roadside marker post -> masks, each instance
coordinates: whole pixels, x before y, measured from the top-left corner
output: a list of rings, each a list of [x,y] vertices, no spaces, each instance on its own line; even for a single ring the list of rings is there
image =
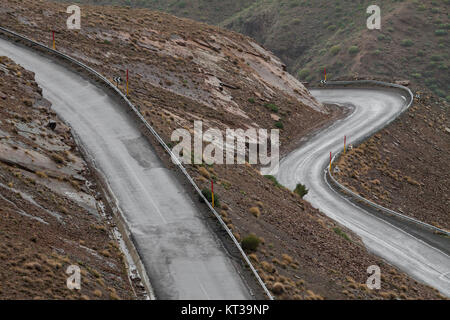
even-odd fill
[[[332,152],[330,152],[330,162],[329,167],[331,173],[332,163]]]
[[[324,73],[325,79],[324,79],[326,83],[327,79],[326,68],[324,68]]]
[[[344,156],[346,153],[346,136],[344,136]]]
[[[52,40],[53,38],[52,44],[53,50],[56,50],[55,39],[55,31],[52,31]]]
[[[122,81],[123,80],[119,77],[114,77],[114,82],[116,82],[116,87],[119,88],[119,86]]]
[[[212,202],[212,206],[214,209],[214,183],[212,179],[211,182],[211,188]]]

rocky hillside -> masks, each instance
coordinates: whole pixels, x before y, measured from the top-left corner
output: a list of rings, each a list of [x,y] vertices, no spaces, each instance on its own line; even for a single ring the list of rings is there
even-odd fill
[[[0,58],[0,299],[125,299],[136,298],[130,283],[118,242],[112,235],[112,225],[100,208],[101,204],[98,200],[98,192],[86,164],[82,159],[68,127],[53,113],[49,102],[42,98],[41,90],[34,80],[34,74],[24,69],[5,57]],[[66,270],[71,264],[81,267],[81,290],[69,290],[66,285]]]
[[[136,6],[144,6],[219,25],[253,37],[259,43],[271,50],[286,63],[290,72],[304,81],[316,81],[321,79],[325,67],[328,72],[328,78],[333,79],[356,75],[360,77],[379,77],[410,79],[413,83],[427,87],[437,95],[450,101],[450,79],[448,69],[449,36],[450,22],[449,18],[450,2],[446,0],[404,0],[381,0],[376,3],[381,8],[382,26],[381,30],[367,30],[366,25],[366,8],[374,3],[367,0],[358,1],[300,0],[208,1],[204,0],[188,1],[179,0],[161,1],[137,1],[103,0],[102,3],[126,4]]]
[[[240,12],[244,9],[250,6],[259,0],[174,0],[76,0],[72,3],[86,3],[98,5],[111,5],[126,6],[136,8],[151,8],[151,9],[165,12],[182,17],[187,17],[194,20],[211,24],[216,24],[231,16]]]
[[[56,31],[57,48],[81,60],[100,71],[112,80],[116,76],[126,79],[126,69],[130,70],[130,99],[140,107],[141,113],[152,115],[152,123],[168,140],[174,129],[186,127],[191,128],[193,120],[203,120],[204,127],[228,128],[246,128],[250,126],[272,129],[278,121],[283,125],[282,144],[310,129],[329,117],[324,109],[295,78],[285,71],[285,66],[271,53],[263,49],[251,39],[241,35],[191,21],[147,10],[131,10],[114,7],[82,7],[82,27],[80,31],[66,30],[66,6],[51,3],[45,4],[29,1],[24,3],[12,0],[2,4],[4,17],[1,23],[51,46],[52,30]],[[20,6],[27,7],[26,11],[20,11]]]
[[[148,10],[111,7],[82,6],[82,28],[79,32],[65,30],[66,18],[65,5],[44,2],[5,0],[1,4],[2,25],[50,45],[52,28],[57,31],[57,48],[83,61],[111,79],[115,76],[125,77],[125,70],[130,69],[130,99],[137,105],[144,116],[168,142],[173,129],[185,127],[192,130],[194,120],[203,120],[205,126],[241,128],[252,126],[266,128],[281,128],[282,151],[287,151],[292,143],[336,117],[339,113],[327,109],[315,101],[298,81],[288,74],[279,59],[259,46],[250,38],[218,28]],[[250,165],[202,165],[186,167],[202,189],[208,189],[211,180],[215,181],[216,200],[221,199],[216,207],[239,241],[256,243],[255,247],[245,246],[265,282],[278,299],[351,299],[440,298],[438,293],[368,253],[358,238],[313,208],[298,195],[278,185],[273,179],[262,176],[256,168]],[[365,285],[367,267],[374,264],[381,266],[383,277],[382,291],[369,291]],[[172,163],[158,145],[154,147],[170,168]]]

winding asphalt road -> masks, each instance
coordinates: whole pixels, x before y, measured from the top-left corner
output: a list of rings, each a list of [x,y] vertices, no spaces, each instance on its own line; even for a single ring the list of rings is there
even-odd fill
[[[305,199],[328,216],[357,233],[362,239],[369,251],[385,259],[390,263],[398,267],[419,280],[437,289],[445,295],[450,296],[450,256],[446,253],[450,248],[448,239],[442,239],[440,245],[447,249],[443,250],[438,249],[401,228],[397,225],[366,211],[355,205],[330,188],[325,178],[325,169],[329,161],[329,152],[334,154],[343,148],[343,141],[345,134],[350,143],[381,127],[390,120],[396,117],[406,106],[406,98],[398,91],[386,89],[321,89],[310,91],[320,102],[346,105],[353,108],[352,113],[346,118],[336,122],[333,126],[329,127],[315,135],[302,146],[289,154],[280,163],[280,168],[276,176],[279,182],[289,188],[294,189],[297,183],[302,182],[310,190]]]
[[[83,78],[35,52],[0,39],[0,55],[8,56],[21,66],[36,73],[36,81],[43,89],[43,96],[53,103],[52,107],[76,132],[88,152],[104,175],[118,201],[147,272],[157,299],[216,299],[220,300],[251,299],[251,294],[219,240],[209,228],[193,202],[169,170],[168,171],[156,156],[151,146],[138,130],[136,125],[122,107],[101,90]]]
[[[103,172],[118,200],[158,298],[163,299],[248,299],[252,297],[218,240],[207,227],[189,197],[155,155],[151,147],[138,131],[135,124],[120,106],[102,91],[77,75],[33,52],[0,39],[0,55],[7,55],[26,68],[35,72],[37,81],[43,89],[44,96],[52,102],[54,110],[71,125],[80,137],[84,145]],[[310,191],[306,199],[323,212],[360,235],[368,249],[420,280],[436,288],[450,297],[450,256],[391,223],[356,206],[331,189],[324,177],[330,151],[334,153],[341,149],[344,134],[349,137],[349,142],[383,126],[386,122],[396,117],[406,104],[406,98],[396,91],[361,89],[326,89],[310,91],[319,101],[354,106],[351,115],[319,133],[282,160],[277,177],[280,182],[292,190],[299,181],[306,184]]]

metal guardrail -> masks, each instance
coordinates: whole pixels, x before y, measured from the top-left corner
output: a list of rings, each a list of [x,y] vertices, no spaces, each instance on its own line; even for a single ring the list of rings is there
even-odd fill
[[[30,43],[71,62],[87,71],[102,81],[111,89],[122,98],[140,120],[166,151],[170,156],[174,163],[181,171],[207,205],[231,239],[241,254],[248,266],[249,266],[257,281],[264,291],[267,296],[270,300],[274,299],[248,257],[231,231],[224,222],[220,216],[205,197],[193,179],[186,170],[177,157],[173,154],[171,150],[155,130],[145,119],[135,106],[129,101],[126,95],[125,95],[105,77],[92,68],[73,58],[63,53],[48,47],[45,45],[28,38],[6,28],[0,26],[0,30],[14,37]]]
[[[371,80],[364,80],[360,81],[338,81],[328,82],[327,85],[336,86],[348,86],[364,84],[398,89],[406,92],[409,98],[404,108],[401,109],[395,117],[386,123],[360,138],[355,141],[354,145],[359,145],[380,130],[386,127],[411,106],[414,100],[414,96],[410,89],[400,85]],[[400,218],[401,219],[414,223],[422,227],[424,227],[445,235],[450,237],[450,232],[405,215],[392,210],[377,204],[361,196],[339,183],[333,176],[329,166],[327,164],[327,174],[335,185],[353,198],[363,202],[367,205],[381,211]],[[334,155],[331,161],[332,165],[334,163],[336,158],[342,154],[342,150]]]

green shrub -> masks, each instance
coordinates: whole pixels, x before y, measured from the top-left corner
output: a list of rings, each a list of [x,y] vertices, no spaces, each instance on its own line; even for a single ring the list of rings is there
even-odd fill
[[[334,229],[333,227],[333,231],[338,235],[349,241],[350,241],[350,239],[346,233],[339,228],[338,227],[335,227]]]
[[[249,102],[253,104],[254,102],[255,104],[255,99],[253,98],[249,98],[248,101]]]
[[[409,39],[404,39],[403,41],[402,39],[401,45],[405,47],[410,47],[414,45],[413,41]]]
[[[279,129],[283,129],[284,127],[283,123],[281,121],[277,121],[275,124],[275,127]]]
[[[445,98],[446,94],[444,91],[438,88],[437,88],[433,90],[435,94],[443,98]]]
[[[306,187],[306,186],[300,183],[298,183],[294,191],[296,193],[302,198],[307,194],[309,190]]]
[[[281,187],[281,185],[273,175],[265,175],[264,177],[272,181],[276,187]]]
[[[332,47],[331,46],[330,53],[333,55],[337,55],[340,51],[341,47],[338,45],[336,45]]]
[[[431,61],[438,61],[442,60],[442,57],[439,55],[432,55],[430,58]]]
[[[440,9],[435,7],[434,6],[431,10],[432,13],[436,13],[435,14],[440,12]]]
[[[278,113],[279,109],[275,104],[271,103],[269,104],[265,104],[265,107],[276,113],[277,111]]]
[[[202,191],[203,196],[211,203],[212,203],[212,194],[211,190],[207,188],[203,188]],[[214,195],[214,206],[216,207],[220,207],[220,202],[219,197],[215,192]],[[199,197],[200,202],[204,202],[203,198],[201,197]]]
[[[447,35],[447,31],[443,29],[437,29],[439,30],[435,30],[435,35],[439,36],[443,36]]]
[[[260,239],[255,235],[253,233],[242,239],[241,245],[244,251],[255,251],[259,245],[260,243]]]
[[[359,48],[356,46],[351,46],[348,51],[350,53],[348,54],[354,55],[358,53],[359,52]]]

